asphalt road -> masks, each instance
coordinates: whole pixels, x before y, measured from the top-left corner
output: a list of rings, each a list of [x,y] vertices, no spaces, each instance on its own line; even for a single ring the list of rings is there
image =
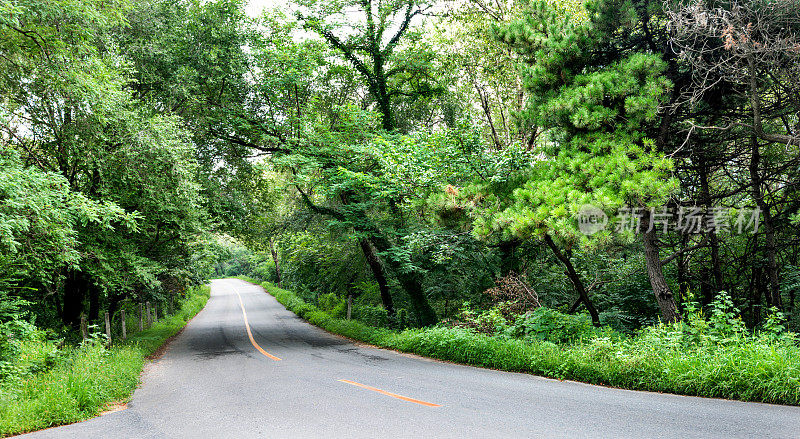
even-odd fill
[[[163,357],[147,366],[140,385],[127,409],[80,423],[25,435],[31,438],[218,438],[471,437],[500,438],[566,437],[699,438],[765,437],[800,438],[800,408],[620,390],[445,363],[356,344],[325,332],[300,320],[259,287],[237,280],[215,280],[208,305],[172,343]]]

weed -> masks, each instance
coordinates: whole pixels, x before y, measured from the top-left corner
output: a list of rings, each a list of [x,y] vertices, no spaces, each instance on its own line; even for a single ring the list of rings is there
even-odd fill
[[[91,338],[78,346],[59,349],[54,341],[32,336],[21,342],[14,342],[14,358],[6,358],[4,369],[5,376],[0,383],[0,437],[80,421],[97,415],[107,403],[128,399],[136,387],[146,357],[163,344],[166,339],[180,331],[187,321],[203,308],[209,296],[209,287],[198,287],[192,289],[178,312],[158,322],[148,329],[132,335],[129,341],[109,347],[105,347],[105,335]],[[31,331],[30,327],[15,332]]]
[[[498,315],[472,317],[483,327],[492,326],[492,335],[477,332],[476,328],[443,326],[421,329],[408,329],[400,332],[371,326],[358,321],[338,319],[303,301],[291,292],[263,282],[262,287],[286,307],[311,323],[334,333],[382,347],[450,361],[503,370],[525,372],[550,377],[632,389],[783,404],[800,405],[800,348],[793,333],[777,336],[782,326],[781,316],[777,315],[757,334],[748,334],[729,299],[723,295],[713,304],[710,318],[696,310],[691,311],[686,322],[650,326],[629,337],[609,329],[596,330],[587,319],[540,308],[508,326]]]

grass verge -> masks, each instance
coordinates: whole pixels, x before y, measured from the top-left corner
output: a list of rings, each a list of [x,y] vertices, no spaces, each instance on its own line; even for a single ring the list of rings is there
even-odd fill
[[[128,400],[138,384],[139,377],[147,357],[157,350],[167,339],[176,334],[206,305],[210,291],[208,286],[192,288],[181,307],[176,313],[157,322],[150,328],[132,335],[128,341],[106,348],[102,343],[88,342],[76,347],[57,348],[44,341],[27,342],[22,351],[22,362],[34,357],[41,358],[39,370],[25,376],[5,380],[0,387],[0,436],[7,436],[80,421],[96,416],[110,403]]]
[[[661,325],[648,328],[635,336],[627,337],[596,336],[571,344],[558,344],[546,341],[482,335],[463,328],[434,327],[423,329],[411,329],[400,332],[369,326],[357,321],[334,318],[303,300],[290,291],[280,289],[269,283],[259,283],[262,287],[288,309],[309,322],[330,332],[377,346],[443,360],[506,371],[525,372],[542,376],[629,389],[793,405],[800,405],[800,349],[795,341],[769,341],[753,336],[731,339],[721,343],[702,343],[689,347],[681,340],[682,334],[672,325]],[[240,277],[240,279],[259,284],[254,279]]]

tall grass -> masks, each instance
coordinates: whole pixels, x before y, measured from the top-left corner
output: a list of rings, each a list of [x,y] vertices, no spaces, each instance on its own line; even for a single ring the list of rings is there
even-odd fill
[[[680,324],[651,326],[633,337],[601,330],[573,343],[556,343],[535,338],[518,339],[513,337],[483,335],[461,327],[438,327],[397,331],[372,327],[357,321],[334,318],[302,300],[290,291],[280,289],[269,283],[261,283],[262,287],[286,307],[311,323],[331,332],[378,346],[449,361],[508,371],[526,372],[542,376],[631,389],[792,405],[800,405],[800,348],[793,337],[773,338],[740,332],[719,340],[712,333],[694,335]],[[696,332],[701,325],[695,325],[691,330]]]
[[[41,340],[30,341],[22,344],[19,362],[26,362],[24,369],[31,372],[9,377],[0,383],[0,436],[6,436],[79,421],[98,415],[111,402],[126,402],[138,384],[140,374],[147,356],[151,354],[171,336],[180,331],[188,321],[204,307],[210,291],[208,286],[192,288],[179,310],[174,314],[156,323],[150,328],[132,335],[128,341],[106,347],[98,336],[76,347],[56,348],[53,343]]]

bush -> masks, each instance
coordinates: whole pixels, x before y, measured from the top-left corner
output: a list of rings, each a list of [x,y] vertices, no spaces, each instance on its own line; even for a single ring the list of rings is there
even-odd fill
[[[86,343],[74,348],[66,348],[53,368],[43,373],[38,373],[27,379],[15,384],[13,391],[7,388],[3,393],[0,408],[0,434],[11,434],[34,430],[78,421],[97,415],[105,403],[126,398],[135,388],[138,382],[138,376],[144,361],[143,357],[135,348],[127,347],[107,349],[100,343]]]
[[[800,348],[795,334],[779,331],[780,319],[776,316],[771,328],[752,335],[743,330],[731,304],[722,296],[716,303],[709,318],[697,311],[692,311],[686,322],[649,326],[630,338],[607,329],[595,330],[585,317],[566,315],[546,309],[527,316],[519,325],[511,326],[527,336],[523,339],[478,334],[474,328],[441,326],[423,329],[410,329],[399,332],[370,326],[358,321],[337,319],[301,300],[291,292],[266,283],[263,287],[285,306],[310,322],[331,332],[382,347],[420,354],[435,358],[497,369],[532,373],[544,376],[633,389],[784,404],[800,405]]]
[[[390,326],[390,320],[387,312],[383,307],[366,305],[353,305],[351,313],[352,318],[373,327],[386,328]]]
[[[333,293],[328,293],[319,296],[318,301],[319,308],[323,311],[328,313],[334,317],[341,318],[346,316],[346,301]]]
[[[488,310],[484,311],[474,310],[470,303],[465,303],[459,313],[456,319],[444,322],[443,325],[457,327],[466,328],[478,333],[490,335],[497,334],[504,334],[510,330],[508,317],[502,310],[502,304],[495,306]]]
[[[274,264],[270,261],[264,261],[255,266],[252,271],[253,276],[264,281],[274,282],[277,278],[277,273]]]
[[[54,360],[57,350],[53,342],[47,342],[47,332],[38,329],[31,323],[23,319],[27,314],[24,310],[27,302],[0,292],[0,383],[14,381],[16,382],[32,374],[48,368]]]
[[[544,340],[559,344],[570,344],[595,335],[596,331],[587,315],[583,314],[573,315],[567,314],[545,307],[540,307],[527,314],[519,317],[509,329],[509,334],[515,337],[523,338],[527,340],[531,339]]]

